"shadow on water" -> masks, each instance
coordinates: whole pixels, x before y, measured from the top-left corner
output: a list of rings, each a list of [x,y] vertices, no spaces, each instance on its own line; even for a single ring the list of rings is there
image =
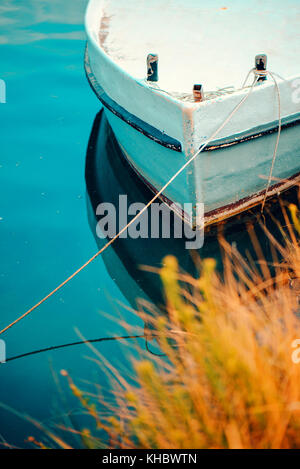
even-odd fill
[[[255,225],[255,230],[263,252],[264,259],[271,264],[273,259],[269,241],[260,223],[264,223],[276,239],[280,241],[281,234],[274,221],[274,217],[284,225],[284,221],[278,197],[267,203],[263,218],[260,214],[260,206],[244,214],[233,218],[218,227],[214,226],[206,230],[203,248],[196,250],[189,250],[185,248],[185,239],[176,239],[172,237],[168,239],[119,238],[102,254],[107,270],[131,305],[136,308],[136,298],[143,298],[157,305],[163,305],[163,293],[159,276],[141,269],[141,266],[161,267],[164,256],[171,254],[176,256],[182,269],[192,275],[196,275],[197,271],[194,258],[203,258],[212,257],[216,259],[219,272],[222,272],[222,253],[219,245],[218,234],[223,233],[228,243],[233,244],[245,259],[248,251],[257,264],[262,260],[257,258],[248,230],[249,226]],[[89,142],[86,161],[86,178],[88,213],[89,223],[96,240],[99,250],[108,240],[98,238],[96,228],[99,219],[96,215],[96,209],[99,203],[112,203],[116,207],[117,221],[119,218],[118,208],[119,204],[119,196],[126,194],[128,198],[128,205],[135,202],[147,203],[154,195],[137,176],[124,157],[105,116],[101,110],[95,119]],[[295,188],[284,194],[284,202],[297,202],[297,189]],[[151,229],[151,216],[148,212],[148,224]]]

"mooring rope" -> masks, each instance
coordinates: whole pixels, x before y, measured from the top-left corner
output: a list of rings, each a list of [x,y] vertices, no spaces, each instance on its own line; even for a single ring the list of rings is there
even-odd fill
[[[102,342],[115,341],[119,341],[132,340],[143,339],[147,337],[143,334],[144,335],[131,335],[123,336],[107,337],[103,337],[96,339],[90,339],[84,340],[53,346],[46,347],[41,349],[35,350],[18,355],[13,356],[6,359],[5,363],[17,360],[23,358],[39,354],[50,351],[53,351],[80,345],[98,343]]]
[[[273,172],[278,150],[282,127],[281,104],[281,99],[279,86],[277,81],[275,77],[276,76],[282,80],[284,79],[273,72],[266,70],[258,70],[254,68],[249,71],[245,80],[243,84],[243,89],[246,84],[251,73],[253,73],[258,78],[264,76],[270,76],[274,82],[275,87],[277,96],[278,108],[278,130],[277,137],[272,159],[270,170],[266,187],[262,204],[261,209],[261,213],[263,213],[268,193],[271,183]]]
[[[263,212],[268,193],[271,183],[274,167],[277,155],[280,138],[281,134],[282,126],[281,105],[280,89],[279,88],[278,83],[273,73],[272,72],[268,72],[268,73],[272,78],[274,82],[276,90],[278,102],[278,130],[276,142],[274,151],[270,170],[267,184],[261,209],[261,212]]]
[[[165,190],[184,170],[206,147],[223,129],[230,121],[249,97],[253,90],[261,74],[259,71],[259,75],[255,74],[254,80],[246,95],[241,100],[234,108],[223,122],[207,141],[201,145],[198,151],[178,170],[156,194],[128,224],[124,227],[111,239],[95,254],[71,275],[53,290],[37,303],[23,314],[0,331],[0,336],[31,313],[40,306],[68,283],[90,264],[101,254],[129,228],[150,206]],[[247,81],[252,69],[251,69],[247,76],[246,81]]]

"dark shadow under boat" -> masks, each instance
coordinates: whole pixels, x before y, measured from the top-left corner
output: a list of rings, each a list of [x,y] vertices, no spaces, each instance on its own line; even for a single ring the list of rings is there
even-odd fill
[[[248,252],[259,266],[259,262],[267,262],[271,265],[273,261],[270,243],[261,225],[264,224],[276,238],[280,242],[281,235],[274,218],[280,223],[284,221],[278,195],[267,202],[263,216],[258,207],[231,219],[224,223],[208,227],[205,231],[204,243],[203,247],[195,251],[186,249],[186,238],[178,239],[172,236],[174,223],[178,221],[178,217],[171,211],[171,237],[167,239],[161,237],[157,239],[149,238],[118,238],[103,254],[103,259],[109,273],[133,308],[137,308],[137,299],[142,298],[153,303],[157,307],[164,308],[164,296],[159,275],[145,270],[141,266],[149,266],[159,269],[162,265],[164,257],[168,255],[176,256],[181,269],[193,276],[197,275],[197,259],[211,257],[216,258],[218,271],[222,273],[222,254],[219,243],[218,234],[222,233],[228,243],[235,246],[242,256],[246,259]],[[128,205],[138,202],[146,205],[154,195],[138,178],[125,159],[103,112],[99,111],[95,119],[89,142],[86,160],[86,178],[88,213],[89,223],[99,249],[105,245],[108,240],[99,238],[96,233],[96,227],[99,219],[96,215],[96,209],[100,203],[112,203],[116,209],[116,219],[120,220],[119,205],[119,195],[127,195]],[[258,259],[248,231],[249,227],[254,225],[263,253],[263,259]],[[298,203],[298,188],[293,188],[284,194],[284,203]],[[151,233],[151,217],[149,209],[147,212],[149,231]],[[128,216],[128,221],[133,217]]]

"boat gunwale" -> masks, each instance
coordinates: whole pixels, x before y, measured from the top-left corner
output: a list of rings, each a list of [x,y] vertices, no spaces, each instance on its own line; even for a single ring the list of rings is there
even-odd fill
[[[150,90],[157,95],[161,95],[166,99],[183,109],[189,109],[195,111],[207,106],[215,104],[221,100],[224,101],[232,99],[233,96],[242,96],[249,92],[249,87],[245,87],[240,89],[234,90],[231,94],[226,93],[215,98],[204,100],[200,102],[194,102],[184,101],[168,92],[164,90],[150,86],[145,79],[138,78],[129,73],[114,60],[104,49],[92,33],[93,28],[91,26],[90,16],[94,16],[93,11],[93,7],[97,5],[99,13],[103,10],[101,7],[104,2],[101,0],[89,0],[85,16],[85,28],[88,39],[101,53],[110,64],[120,73],[124,75],[132,81],[145,89]],[[267,80],[261,83],[253,89],[253,94],[261,93],[265,90],[271,87],[275,87],[275,82],[271,80]],[[285,78],[280,77],[282,81],[289,83],[289,84],[300,78],[300,74]],[[101,21],[101,17],[99,14],[99,24]]]
[[[149,139],[171,150],[182,153],[182,145],[180,141],[170,136],[149,124],[128,111],[107,95],[97,80],[93,73],[89,62],[88,51],[88,46],[87,44],[85,54],[85,72],[89,83],[92,89],[100,101],[108,110]]]
[[[91,68],[89,61],[88,48],[87,43],[85,54],[85,72],[89,83],[92,89],[102,104],[110,111],[133,128],[141,133],[146,137],[167,148],[177,152],[182,152],[182,145],[180,141],[170,136],[144,121],[128,111],[111,98],[106,93],[98,82]],[[204,151],[215,151],[251,141],[277,132],[279,127],[278,120],[261,126],[257,126],[235,135],[230,135],[221,139],[213,141],[202,150]],[[282,130],[298,125],[300,125],[300,113],[296,113],[288,116],[282,119]]]
[[[154,93],[157,92],[157,94],[163,95],[165,99],[167,99],[171,102],[180,107],[183,108],[194,106],[194,103],[188,103],[184,102],[173,96],[163,90],[154,88],[148,85],[148,84],[145,80],[136,78],[122,67],[110,56],[96,39],[92,33],[90,25],[90,16],[93,16],[92,11],[94,4],[99,6],[104,3],[103,0],[89,0],[85,16],[85,22],[84,20],[86,34],[88,38],[88,42],[90,42],[100,51],[103,56],[118,72],[122,74],[135,83],[145,89],[150,90]],[[99,15],[99,24],[102,18]],[[102,8],[98,8],[99,12],[101,12]]]
[[[268,124],[263,125],[254,127],[238,134],[233,135],[211,142],[203,151],[213,151],[217,150],[231,147],[235,145],[248,142],[253,140],[259,138],[278,132],[279,128],[279,123],[278,118]],[[300,124],[300,113],[296,113],[283,118],[282,117],[281,130],[287,129]]]

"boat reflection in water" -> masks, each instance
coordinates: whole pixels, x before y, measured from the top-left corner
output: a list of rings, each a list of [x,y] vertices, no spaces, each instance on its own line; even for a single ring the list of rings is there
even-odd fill
[[[235,245],[242,256],[246,257],[247,250],[258,264],[263,259],[258,259],[246,227],[250,224],[256,222],[256,233],[262,248],[265,261],[272,263],[272,256],[269,241],[257,220],[263,221],[275,237],[279,240],[280,233],[271,218],[275,216],[280,222],[283,216],[277,198],[267,203],[264,217],[260,217],[260,208],[231,219],[221,226],[211,226],[205,233],[204,246],[196,251],[186,249],[186,239],[176,239],[172,237],[168,239],[119,238],[102,254],[103,258],[108,271],[125,297],[133,308],[138,308],[138,299],[143,299],[163,308],[164,298],[160,277],[154,273],[141,269],[141,266],[161,267],[164,257],[171,254],[177,257],[181,269],[195,276],[197,272],[194,258],[202,258],[213,257],[217,260],[218,270],[222,271],[222,255],[218,241],[218,233],[221,228],[228,242]],[[86,162],[86,176],[89,224],[96,240],[99,250],[108,240],[99,238],[96,233],[96,227],[99,219],[96,215],[97,206],[101,203],[112,203],[116,209],[118,219],[119,195],[127,195],[128,204],[139,202],[145,204],[154,196],[131,168],[125,158],[102,111],[100,111],[95,120],[89,143]],[[297,190],[295,188],[284,194],[284,200],[295,203],[297,199]],[[149,227],[151,228],[151,217],[148,210],[147,214]],[[171,225],[170,233],[174,232]],[[173,175],[170,168],[170,177]],[[128,216],[128,221],[133,217]]]

